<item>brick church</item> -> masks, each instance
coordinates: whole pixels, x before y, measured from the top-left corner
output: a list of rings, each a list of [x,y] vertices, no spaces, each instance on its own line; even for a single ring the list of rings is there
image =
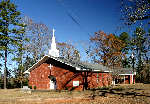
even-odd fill
[[[56,47],[56,45],[54,33],[54,28],[53,31],[53,35],[52,39],[51,48],[48,55],[46,55],[42,58],[36,63],[26,71],[23,73],[28,73],[29,75],[29,86],[32,86],[32,88],[40,89],[49,90],[80,90],[97,88],[105,86],[108,86],[112,84],[112,77],[110,73],[110,69],[107,67],[100,64],[94,64],[83,62],[74,62],[70,60],[64,59],[66,58],[59,57],[59,51]],[[133,74],[131,73],[127,76],[129,76],[128,82],[134,83],[133,82],[133,77],[131,81],[130,80],[130,76]]]

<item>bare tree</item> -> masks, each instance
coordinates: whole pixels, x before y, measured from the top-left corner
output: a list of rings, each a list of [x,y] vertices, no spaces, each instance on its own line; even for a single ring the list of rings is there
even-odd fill
[[[58,48],[60,52],[60,57],[64,57],[66,59],[74,61],[79,61],[80,59],[80,55],[78,50],[76,49],[75,48],[73,45],[69,44],[62,42],[64,43],[57,43]]]
[[[33,21],[33,20],[28,17],[26,17],[25,16],[24,21],[27,26],[26,29],[27,39],[28,37],[30,41],[26,44],[24,46],[27,51],[26,55],[27,54],[31,54],[28,56],[33,56],[31,57],[35,60],[33,61],[37,61],[38,60],[48,52],[47,50],[49,49],[51,38],[50,32],[48,28],[45,24],[41,23],[37,23]]]

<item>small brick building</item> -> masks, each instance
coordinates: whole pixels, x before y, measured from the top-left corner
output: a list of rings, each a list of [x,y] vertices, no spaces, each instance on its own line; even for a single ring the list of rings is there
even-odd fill
[[[70,60],[67,60],[63,58],[59,57],[59,51],[56,47],[54,32],[54,28],[53,31],[53,35],[52,39],[51,48],[49,51],[49,55],[44,56],[43,58],[36,63],[30,68],[26,71],[23,73],[28,73],[29,75],[29,86],[32,86],[32,88],[40,89],[65,90],[63,89],[72,90],[80,90],[96,88],[106,86],[108,86],[112,84],[112,77],[110,72],[111,72],[109,68],[104,66],[100,64],[95,64],[79,62],[74,62]]]
[[[72,90],[80,90],[92,88],[96,88],[104,86],[107,86],[111,84],[112,80],[111,76],[108,72],[108,70],[103,70],[107,68],[101,65],[85,63],[78,63],[78,64],[70,62],[62,58],[58,58],[51,56],[44,56],[43,58],[31,67],[28,71],[29,73],[30,71],[29,80],[29,86],[32,86],[33,89],[35,85],[36,87],[36,89],[54,89],[61,90],[65,89]],[[103,69],[98,69],[96,68],[101,68],[103,67]],[[92,67],[95,66],[94,68]]]

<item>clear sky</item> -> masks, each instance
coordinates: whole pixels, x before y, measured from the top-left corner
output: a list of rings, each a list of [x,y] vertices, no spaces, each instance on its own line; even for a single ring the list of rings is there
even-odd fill
[[[47,25],[50,29],[55,28],[56,31],[55,34],[57,41],[62,42],[66,42],[70,41],[77,44],[77,48],[81,51],[80,43],[81,41],[85,42],[89,40],[89,36],[100,30],[102,30],[107,33],[116,33],[117,26],[119,26],[120,22],[120,0],[14,0],[22,14],[28,16],[36,22],[41,22]]]
[[[88,34],[92,34],[91,35],[95,32],[99,30],[102,30],[108,33],[115,33],[117,25],[120,21],[119,11],[120,5],[120,0],[15,0],[15,2],[18,6],[18,8],[22,13],[24,15],[28,16],[37,22],[41,22],[45,24],[51,29],[51,28],[55,28],[56,30],[56,35],[57,39],[61,41],[74,40],[87,40],[88,38]],[[67,12],[69,12],[77,21],[80,25],[76,24],[70,16],[68,16]]]

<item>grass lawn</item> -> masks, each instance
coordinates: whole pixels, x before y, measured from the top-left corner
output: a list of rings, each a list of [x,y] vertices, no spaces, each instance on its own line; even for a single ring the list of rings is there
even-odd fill
[[[113,87],[107,88],[103,88],[95,90],[85,91],[80,92],[76,91],[68,92],[70,91],[60,91],[62,92],[54,91],[36,91],[28,92],[22,91],[19,89],[11,89],[3,90],[5,89],[0,89],[0,104],[63,104],[61,103],[66,104],[150,104],[150,84],[136,84],[132,85],[118,85]]]

